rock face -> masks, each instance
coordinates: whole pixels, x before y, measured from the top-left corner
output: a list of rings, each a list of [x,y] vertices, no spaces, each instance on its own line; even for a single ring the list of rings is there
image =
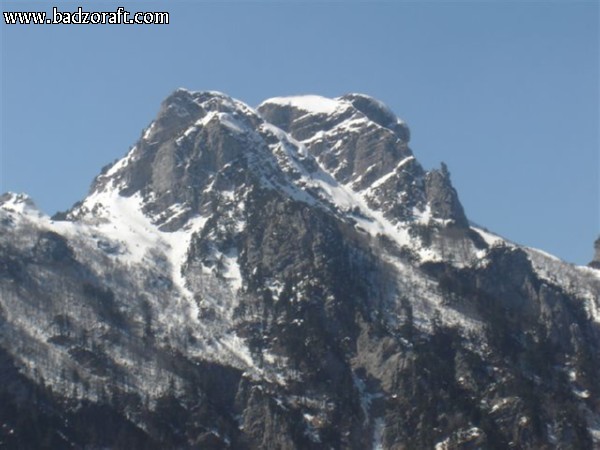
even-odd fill
[[[594,259],[589,263],[590,267],[598,269],[600,269],[600,236],[594,243],[594,248],[595,252],[594,255]]]
[[[452,186],[450,180],[450,175],[446,165],[442,163],[441,169],[432,171],[427,174],[426,181],[426,190],[428,203],[431,207],[432,214],[435,218],[448,221],[459,227],[464,228],[468,228],[468,222],[458,198],[457,192]]]
[[[0,442],[10,448],[195,448],[210,449],[593,448],[600,445],[600,306],[600,274],[591,268],[574,267],[538,251],[516,245],[469,224],[445,166],[427,172],[409,149],[409,128],[380,101],[355,93],[332,100],[316,96],[273,98],[254,109],[221,93],[178,90],[164,101],[158,115],[129,153],[95,178],[89,195],[68,211],[51,218],[38,211],[28,196],[11,194],[0,196]]]

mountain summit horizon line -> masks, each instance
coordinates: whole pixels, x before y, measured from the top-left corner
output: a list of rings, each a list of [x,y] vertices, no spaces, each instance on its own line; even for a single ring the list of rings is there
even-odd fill
[[[353,107],[368,115],[368,118],[378,125],[393,130],[408,144],[410,137],[410,131],[405,122],[400,119],[382,102],[369,95],[360,93],[351,93],[332,98],[314,94],[304,94],[269,98],[253,108],[244,103],[234,99],[222,92],[213,90],[193,91],[183,87],[179,87],[168,96],[163,102],[163,107],[173,99],[188,96],[212,96],[216,98],[228,99],[232,103],[237,104],[261,117],[260,110],[272,108],[275,104],[287,105],[292,109],[312,114],[325,115],[336,112],[348,107]],[[589,266],[598,266],[598,255],[597,250]],[[118,159],[104,167],[103,171],[116,163],[121,159]],[[154,121],[142,133],[146,133],[154,125]],[[60,211],[55,213],[53,217],[63,217]],[[442,167],[446,167],[444,162],[441,162]],[[16,194],[11,191],[6,194]],[[458,206],[462,209],[459,201]],[[18,195],[28,195],[22,193]],[[474,222],[469,222],[476,226]]]
[[[0,199],[0,442],[16,448],[72,448],[335,449],[592,448],[600,446],[600,250],[589,267],[570,265],[544,252],[516,244],[469,222],[444,162],[439,169],[424,170],[409,147],[410,132],[406,124],[379,100],[358,93],[330,99],[314,95],[270,98],[254,109],[220,92],[178,89],[164,100],[156,117],[125,156],[104,168],[94,180],[87,196],[68,210],[50,217],[40,212],[28,196],[8,193]]]

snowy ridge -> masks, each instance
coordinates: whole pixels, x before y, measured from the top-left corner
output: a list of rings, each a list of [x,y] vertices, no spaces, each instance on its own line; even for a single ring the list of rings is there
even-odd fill
[[[376,105],[380,110],[385,112],[388,116],[393,117],[396,124],[404,124],[405,122],[398,117],[396,115],[386,104],[378,99],[368,95],[357,93],[347,94],[347,97],[359,98],[367,101]],[[338,100],[343,100],[343,97],[338,97]]]
[[[274,104],[288,106],[298,109],[311,114],[319,114],[330,115],[335,113],[345,106],[343,103],[347,103],[341,101],[315,95],[305,95],[301,96],[277,97],[268,99],[259,106]]]
[[[32,199],[26,194],[9,192],[0,196],[0,206],[3,210],[14,214],[15,215],[10,217],[19,217],[23,215],[41,217],[44,215],[38,209]]]

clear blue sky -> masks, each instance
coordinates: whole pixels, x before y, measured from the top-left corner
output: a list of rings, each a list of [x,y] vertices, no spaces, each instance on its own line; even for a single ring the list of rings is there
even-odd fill
[[[63,210],[85,195],[91,181],[103,165],[125,154],[157,112],[161,100],[177,87],[223,91],[254,106],[267,97],[305,93],[336,96],[349,92],[364,92],[386,102],[411,127],[413,152],[427,169],[446,161],[469,218],[518,243],[541,248],[571,262],[585,264],[592,258],[592,243],[600,230],[599,195],[599,2],[424,2],[315,2],[303,3],[251,2],[121,2],[132,10],[170,10],[170,26],[7,26],[2,22],[2,123],[0,191],[28,192],[46,213]],[[120,4],[89,0],[78,2],[38,2],[34,8],[72,10],[78,5],[108,12]],[[20,9],[31,3],[2,1],[3,9]]]

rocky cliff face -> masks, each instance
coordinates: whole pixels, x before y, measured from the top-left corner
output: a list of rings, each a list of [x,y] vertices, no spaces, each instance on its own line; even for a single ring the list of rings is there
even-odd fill
[[[469,224],[444,164],[440,170],[424,171],[409,147],[409,129],[385,105],[365,95],[353,94],[334,99],[311,96],[268,99],[255,110],[221,93],[178,90],[164,101],[158,115],[129,153],[96,177],[89,195],[67,212],[51,218],[39,212],[29,197],[7,193],[0,201],[0,441],[11,448],[259,448],[280,449],[331,448],[592,448],[600,444],[600,354],[600,271],[571,266],[544,253],[517,245]]]
[[[590,263],[589,266],[598,269],[600,269],[600,236],[594,243],[594,250],[595,250],[593,259]]]

